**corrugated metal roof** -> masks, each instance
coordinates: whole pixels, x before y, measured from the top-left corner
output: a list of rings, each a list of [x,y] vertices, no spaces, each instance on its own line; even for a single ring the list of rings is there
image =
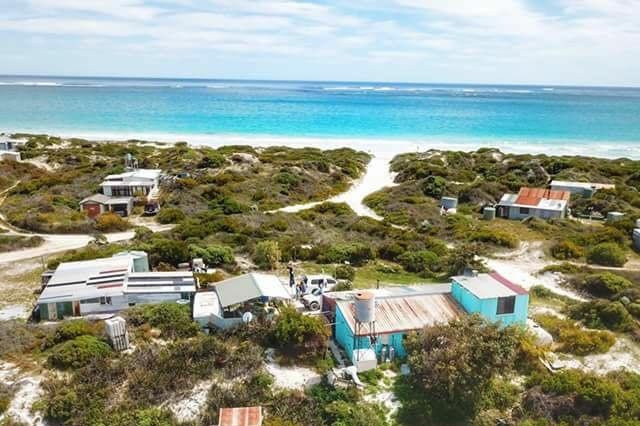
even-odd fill
[[[214,288],[220,300],[221,306],[225,307],[262,297],[289,300],[291,297],[278,277],[268,274],[250,273],[228,279],[214,284]]]
[[[529,293],[524,289],[496,272],[488,274],[483,273],[476,276],[457,276],[452,278],[471,293],[480,299],[491,299],[501,297],[507,297]]]
[[[196,292],[196,286],[195,279],[192,272],[152,272],[132,273],[128,275],[125,291],[127,293],[179,293]]]
[[[262,426],[262,408],[258,405],[253,407],[223,408],[220,409],[218,426]]]
[[[539,204],[541,200],[560,200],[569,201],[571,194],[567,191],[559,191],[543,188],[536,188],[522,187],[519,191],[518,196],[515,202],[517,204],[535,206]]]
[[[449,322],[465,313],[450,294],[423,294],[422,295],[389,297],[376,299],[375,318],[375,325],[376,333],[381,334],[418,330],[426,326]],[[355,332],[355,309],[353,301],[338,301],[337,306],[341,311],[352,331]],[[371,331],[364,324],[359,335],[368,335]]]

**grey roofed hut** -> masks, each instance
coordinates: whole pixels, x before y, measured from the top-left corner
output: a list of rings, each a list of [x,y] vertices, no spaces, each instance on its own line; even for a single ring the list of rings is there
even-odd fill
[[[271,299],[281,299],[288,300],[292,298],[281,281],[274,275],[255,273],[250,273],[235,277],[216,283],[214,287],[220,301],[220,305],[224,308],[251,300],[264,298]]]

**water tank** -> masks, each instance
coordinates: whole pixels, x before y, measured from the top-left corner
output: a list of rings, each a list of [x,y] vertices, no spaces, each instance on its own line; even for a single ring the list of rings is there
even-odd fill
[[[483,210],[483,219],[486,220],[490,221],[495,219],[496,215],[496,209],[493,207],[485,207]]]
[[[441,199],[440,206],[448,210],[451,209],[457,209],[458,199],[454,197],[442,197]]]
[[[375,321],[375,298],[372,292],[363,291],[356,293],[355,298],[355,317],[356,321],[363,323],[367,323]]]
[[[637,229],[634,229],[632,234],[633,244],[634,248],[638,251],[640,251],[640,228],[635,228]]]
[[[615,222],[620,220],[624,217],[624,213],[613,211],[615,212],[608,212],[606,218],[607,222]]]
[[[122,351],[127,349],[129,345],[128,335],[126,328],[126,322],[124,318],[120,317],[116,317],[109,319],[105,320],[105,327],[106,333],[113,348],[118,351]]]
[[[638,219],[636,219],[635,223],[635,227],[636,229],[640,229],[640,218]]]

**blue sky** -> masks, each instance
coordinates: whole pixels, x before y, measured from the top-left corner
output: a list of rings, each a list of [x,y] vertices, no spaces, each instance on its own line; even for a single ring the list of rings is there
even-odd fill
[[[241,0],[102,0],[0,0],[0,74],[77,75],[224,78],[323,80],[566,84],[640,86],[640,0],[351,0],[347,1]]]

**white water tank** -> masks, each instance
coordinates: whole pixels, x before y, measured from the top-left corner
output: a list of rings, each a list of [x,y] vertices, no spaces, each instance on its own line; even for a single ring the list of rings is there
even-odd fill
[[[373,292],[363,291],[355,294],[355,318],[357,322],[364,323],[369,323],[375,321],[375,298]]]
[[[115,350],[120,351],[126,350],[129,346],[128,334],[126,328],[126,322],[124,318],[120,317],[115,317],[110,319],[105,320],[105,327],[107,336],[108,336],[112,346]]]

